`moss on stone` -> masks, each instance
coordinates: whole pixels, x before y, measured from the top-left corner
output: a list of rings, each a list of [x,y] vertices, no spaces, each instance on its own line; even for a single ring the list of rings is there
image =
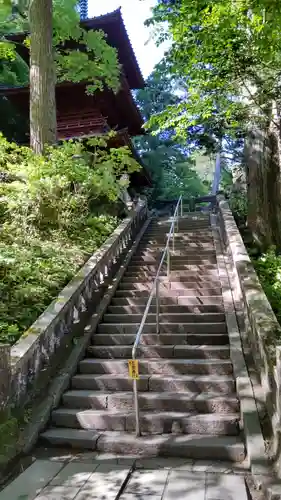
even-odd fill
[[[0,466],[6,465],[9,460],[14,457],[17,451],[20,447],[20,430],[18,420],[14,417],[10,416],[7,420],[0,423]]]

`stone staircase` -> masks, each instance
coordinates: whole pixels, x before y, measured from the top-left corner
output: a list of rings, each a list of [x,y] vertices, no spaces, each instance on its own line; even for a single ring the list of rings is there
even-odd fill
[[[171,220],[159,219],[152,220],[131,260],[112,302],[93,336],[85,358],[79,364],[77,373],[72,380],[71,387],[63,395],[60,406],[51,413],[51,425],[41,436],[45,443],[53,445],[66,445],[114,453],[173,456],[239,461],[244,460],[244,445],[239,426],[240,410],[235,388],[221,288],[216,261],[216,256],[209,213],[200,213],[186,216],[180,219],[179,230],[175,236],[175,251],[171,258],[171,273],[168,281],[165,266],[162,272],[160,290],[161,298],[160,335],[156,333],[155,313],[156,309],[154,300],[146,322],[138,351],[140,376],[138,383],[141,428],[143,436],[135,438],[135,419],[132,382],[128,374],[128,361],[132,354],[132,348],[164,247]]]

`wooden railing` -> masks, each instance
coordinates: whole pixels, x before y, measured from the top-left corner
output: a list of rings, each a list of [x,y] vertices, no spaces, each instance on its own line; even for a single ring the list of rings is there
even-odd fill
[[[110,280],[115,274],[119,267],[124,255],[129,249],[147,217],[147,207],[144,202],[140,202],[129,217],[125,219],[101,247],[85,264],[71,281],[14,346],[1,346],[0,356],[0,407],[5,406],[8,402],[17,407],[24,405],[39,391],[44,390],[60,364],[64,361],[75,342],[75,338],[81,334],[88,318],[94,311],[105,291]]]

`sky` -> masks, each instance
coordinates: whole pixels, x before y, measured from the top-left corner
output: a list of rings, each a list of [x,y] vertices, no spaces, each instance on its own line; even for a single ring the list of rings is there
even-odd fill
[[[151,9],[155,3],[155,0],[88,0],[88,17],[92,17],[110,12],[120,7],[121,5],[123,19],[131,42],[144,78],[146,78],[152,71],[154,67],[162,58],[164,54],[165,46],[156,47],[155,43],[151,38],[151,29],[144,27],[144,21],[150,17]]]

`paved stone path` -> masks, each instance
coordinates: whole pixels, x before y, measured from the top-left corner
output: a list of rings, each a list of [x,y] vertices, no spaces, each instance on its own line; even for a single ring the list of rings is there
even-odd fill
[[[232,469],[232,464],[202,462],[180,459],[137,459],[133,457],[120,457],[109,455],[100,455],[93,453],[84,453],[76,455],[59,453],[45,456],[40,453],[26,470],[0,492],[0,500],[120,500],[244,500],[248,499],[244,478],[245,470],[242,465],[240,469]]]

